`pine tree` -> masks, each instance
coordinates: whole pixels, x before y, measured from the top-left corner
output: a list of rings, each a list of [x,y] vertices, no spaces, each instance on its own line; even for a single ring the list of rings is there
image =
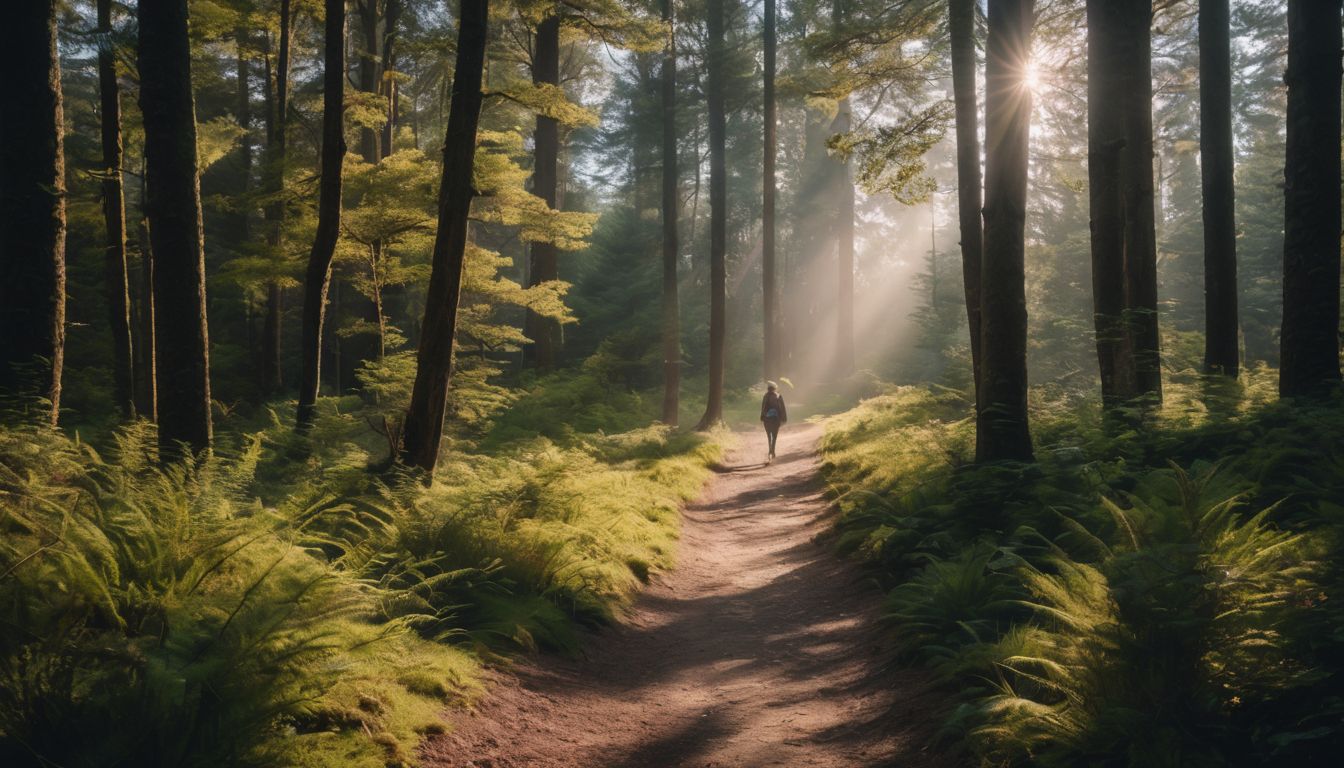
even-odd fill
[[[49,406],[43,419],[54,427],[59,417],[65,334],[65,237],[66,231],[62,93],[56,27],[57,3],[51,0],[31,0],[9,10],[15,33],[0,53],[0,63],[11,78],[0,120],[0,261],[0,325],[4,330],[4,342],[0,344],[0,388],[23,397],[45,397]]]
[[[116,74],[115,55],[112,45],[111,0],[98,0],[97,9],[99,42],[98,59],[101,140],[103,157],[102,188],[106,243],[104,272],[114,359],[114,398],[124,418],[133,418],[136,412],[133,391],[134,374],[128,277],[125,209],[122,176],[123,151],[121,129],[120,92]]]
[[[1034,0],[989,0],[986,81],[986,160],[984,230],[985,245],[982,262],[981,401],[977,407],[976,461],[1033,460],[1027,410],[1027,377],[1026,354],[1027,321],[1024,257],[1029,136],[1032,96],[1023,79],[1030,58]]]
[[[311,423],[320,386],[321,349],[332,263],[339,237],[341,215],[342,167],[347,148],[344,137],[344,77],[345,0],[326,0],[324,29],[323,122],[317,232],[310,253],[305,277],[302,336],[302,371],[299,393],[297,423],[300,429],[306,429]]]
[[[958,212],[963,282],[974,377],[978,403],[979,376],[981,351],[980,326],[980,263],[983,247],[981,215],[981,178],[976,79],[977,68],[975,38],[976,0],[949,0],[949,30],[955,111],[958,196]]]
[[[1288,86],[1287,142],[1285,172],[1285,219],[1283,275],[1283,318],[1280,340],[1280,394],[1285,397],[1317,395],[1336,387],[1341,378],[1339,363],[1340,292],[1341,168],[1340,152],[1341,138],[1341,4],[1340,0],[1288,0],[1288,65],[1285,81]]]
[[[778,332],[776,270],[776,164],[777,144],[776,71],[776,0],[765,0],[763,27],[764,87],[763,120],[764,124],[763,141],[762,268],[763,294],[763,375],[767,380],[781,376]]]
[[[727,224],[726,175],[726,124],[724,98],[725,45],[724,40],[724,0],[707,0],[706,28],[708,39],[706,54],[707,58],[706,95],[710,165],[710,291],[709,374],[706,410],[696,428],[706,430],[722,422],[724,389],[726,325],[726,228]]]
[[[662,276],[662,329],[663,387],[662,422],[675,427],[679,420],[679,398],[681,355],[678,284],[678,168],[676,118],[676,49],[674,0],[662,0],[662,18],[667,27],[660,82],[662,115],[661,128],[662,163],[661,174]]]
[[[146,174],[146,210],[153,256],[156,379],[160,449],[167,456],[174,455],[180,442],[197,451],[210,447],[212,432],[203,232],[197,160],[197,134],[191,76],[191,60],[187,0],[141,0],[137,7],[139,25],[138,68],[142,74],[139,101],[144,120]]]
[[[1203,201],[1205,328],[1204,370],[1208,373],[1237,376],[1239,369],[1237,262],[1232,117],[1232,89],[1229,0],[1200,0],[1198,12],[1200,104],[1200,149]]]

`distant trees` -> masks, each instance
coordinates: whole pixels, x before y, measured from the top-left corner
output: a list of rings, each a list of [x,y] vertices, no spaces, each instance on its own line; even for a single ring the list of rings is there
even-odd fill
[[[139,27],[138,66],[141,73],[140,106],[144,121],[146,176],[146,209],[154,258],[155,347],[160,448],[171,455],[182,442],[195,451],[209,448],[212,431],[202,213],[198,178],[197,133],[191,77],[191,61],[187,0],[141,0],[137,7]]]
[[[1280,342],[1280,394],[1285,397],[1317,395],[1339,384],[1341,179],[1341,0],[1288,0],[1288,66],[1285,78],[1288,87],[1283,280],[1283,314]]]
[[[1236,376],[1240,368],[1234,175],[1234,153],[1232,123],[1232,90],[1229,0],[1199,0],[1198,14],[1201,184],[1204,247],[1205,341],[1204,368],[1206,373]]]
[[[1025,214],[1032,96],[1024,78],[1030,58],[1034,0],[989,0],[986,78],[986,160],[981,321],[981,397],[977,409],[976,461],[1032,460],[1033,452],[1028,423],[1026,347],[1027,317],[1025,290]]]
[[[779,327],[776,276],[776,165],[777,143],[776,72],[777,45],[776,14],[776,0],[765,0],[763,26],[763,154],[762,176],[763,184],[762,209],[763,373],[767,380],[781,375]]]
[[[269,76],[266,85],[266,160],[263,176],[267,204],[265,209],[266,241],[272,259],[280,260],[286,218],[285,173],[288,157],[289,91],[293,18],[290,0],[279,0],[279,17],[278,50],[273,80]],[[261,342],[261,387],[264,394],[277,395],[283,384],[281,350],[284,290],[279,280],[273,276],[266,284],[264,327]]]
[[[468,217],[474,195],[473,174],[478,126],[483,96],[481,90],[488,30],[488,0],[460,0],[458,38],[450,107],[443,151],[443,162],[439,196],[437,229],[432,252],[432,267],[419,346],[415,380],[403,429],[402,458],[407,464],[425,469],[431,479],[437,461],[453,364],[454,346],[468,232]]]
[[[675,427],[679,420],[679,397],[681,358],[678,285],[678,171],[676,104],[677,100],[675,25],[674,0],[662,0],[662,18],[667,27],[660,74],[661,130],[662,169],[661,174],[662,281],[661,286],[662,308],[661,318],[663,378],[662,422]]]
[[[340,229],[343,161],[347,148],[344,136],[344,94],[345,62],[344,58],[345,0],[325,0],[322,146],[317,228],[305,275],[301,349],[302,369],[298,400],[297,423],[302,430],[311,424],[320,387],[321,349],[331,271]]]
[[[710,167],[709,189],[710,197],[710,303],[708,391],[706,409],[697,426],[701,431],[722,422],[724,390],[726,325],[727,244],[726,123],[724,98],[725,56],[724,21],[724,0],[707,0],[706,97]]]
[[[10,8],[11,38],[0,50],[0,66],[9,74],[0,125],[0,325],[4,335],[0,347],[0,388],[24,398],[44,397],[50,406],[44,419],[54,426],[59,416],[65,335],[65,237],[66,233],[62,90],[57,40],[57,3],[53,0],[31,0]]]

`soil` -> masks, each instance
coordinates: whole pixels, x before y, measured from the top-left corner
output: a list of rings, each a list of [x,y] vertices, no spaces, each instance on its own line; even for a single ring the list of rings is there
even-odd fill
[[[935,697],[924,674],[894,666],[881,641],[879,594],[855,566],[836,557],[824,544],[829,506],[818,472],[818,425],[786,426],[775,462],[764,464],[764,433],[743,433],[701,500],[685,509],[678,568],[656,577],[623,622],[585,639],[583,659],[543,656],[492,673],[491,691],[473,711],[451,713],[448,733],[428,740],[422,749],[426,765],[437,768],[684,767],[709,768],[906,766],[916,768],[946,765],[930,748]]]

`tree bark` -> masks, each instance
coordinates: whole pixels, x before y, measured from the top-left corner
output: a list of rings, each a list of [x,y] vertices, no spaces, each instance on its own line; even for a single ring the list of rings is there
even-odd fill
[[[1162,396],[1161,363],[1157,286],[1153,156],[1151,46],[1152,0],[1112,0],[1119,17],[1115,28],[1105,30],[1115,38],[1123,129],[1124,144],[1120,169],[1124,210],[1124,242],[1126,285],[1126,318],[1134,364],[1135,395],[1143,400],[1145,406],[1160,404]]]
[[[675,427],[679,420],[679,394],[681,363],[678,282],[678,172],[676,118],[676,55],[673,0],[662,0],[662,16],[668,28],[661,70],[662,144],[661,200],[662,218],[662,330],[664,387],[662,409],[662,422]]]
[[[1237,376],[1240,369],[1235,207],[1229,0],[1200,0],[1198,12],[1200,94],[1200,149],[1203,207],[1205,306],[1205,346],[1204,369],[1206,373]]]
[[[976,81],[977,68],[975,38],[976,0],[949,0],[949,28],[954,99],[958,187],[958,211],[963,280],[976,398],[979,403],[981,343],[980,334],[980,263],[983,246],[981,215],[981,176]]]
[[[378,33],[378,0],[356,0],[356,9],[359,15],[359,28],[363,38],[358,67],[358,86],[360,91],[377,95],[380,76],[379,61],[381,37]],[[372,164],[377,162],[383,155],[380,148],[381,140],[380,130],[365,127],[360,129],[360,147],[361,155],[365,162]]]
[[[136,327],[139,333],[139,340],[132,346],[136,356],[135,373],[136,381],[137,412],[143,417],[156,422],[158,417],[155,348],[155,317],[153,290],[153,254],[149,231],[147,212],[142,211],[138,232],[138,240],[141,257],[141,280],[139,292],[140,304]],[[142,184],[142,202],[147,196]]]
[[[1032,98],[1022,75],[1030,57],[1034,0],[989,0],[986,81],[986,162],[981,335],[982,359],[981,403],[977,407],[977,461],[1015,460],[1030,461],[1033,457],[1027,410],[1027,377],[1026,354],[1027,321],[1024,260],[1029,137]]]
[[[477,130],[482,100],[481,88],[487,36],[488,0],[461,0],[457,51],[452,95],[443,153],[444,158],[439,199],[438,228],[432,255],[432,269],[420,342],[416,377],[405,423],[402,460],[425,470],[431,481],[439,452],[453,361],[453,346],[468,229],[468,215],[473,196],[472,177]]]
[[[65,331],[65,237],[66,233],[62,95],[57,37],[57,4],[51,0],[28,0],[11,7],[8,17],[14,26],[8,42],[0,48],[0,66],[9,78],[0,125],[0,238],[0,325],[4,330],[4,339],[0,346],[0,387],[6,394],[45,399],[43,420],[55,427],[59,414]]]
[[[726,125],[723,85],[725,56],[723,0],[708,0],[706,29],[708,37],[706,91],[710,164],[710,284],[709,371],[707,405],[696,429],[706,430],[722,422],[725,365],[726,311]]]
[[[181,443],[196,451],[208,449],[212,438],[204,251],[188,21],[187,0],[141,0],[137,8],[139,23],[138,67],[141,74],[140,105],[144,120],[147,198],[146,203],[154,261],[155,335],[160,449],[165,458],[175,454]]]
[[[1288,88],[1285,181],[1285,231],[1283,281],[1283,315],[1280,338],[1280,393],[1282,397],[1318,396],[1338,387],[1341,377],[1339,364],[1341,185],[1341,0],[1288,0],[1289,47],[1286,80]]]
[[[557,208],[559,136],[558,123],[553,118],[537,115],[534,137],[533,193],[544,200],[549,208]],[[536,28],[532,70],[533,84],[559,86],[559,16],[552,15],[541,21]],[[528,310],[525,320],[525,333],[532,341],[532,355],[537,368],[545,371],[555,367],[559,338],[559,324]],[[529,286],[559,279],[558,252],[552,243],[538,241],[530,244]]]
[[[273,106],[268,114],[268,133],[267,194],[269,201],[265,211],[267,223],[267,243],[272,259],[279,261],[284,257],[281,252],[285,223],[284,178],[287,159],[288,95],[292,25],[291,0],[280,0],[279,48],[275,71]],[[262,390],[266,395],[278,394],[283,386],[281,348],[284,294],[282,287],[273,281],[267,288],[262,346]]]
[[[764,51],[763,116],[764,129],[763,142],[762,258],[763,298],[763,377],[768,380],[779,377],[782,372],[779,357],[776,272],[776,183],[777,123],[775,83],[776,73],[776,0],[765,0],[764,9],[763,44]]]
[[[838,160],[834,175],[836,210],[835,220],[837,247],[837,298],[836,309],[837,327],[835,372],[841,376],[846,376],[854,372],[854,258],[855,192],[848,156]],[[835,120],[832,125],[832,134],[845,134],[851,130],[851,100],[846,96],[839,103]],[[843,22],[845,10],[842,0],[834,0],[832,11],[833,26],[838,30]]]
[[[325,0],[322,146],[317,227],[306,270],[302,326],[302,369],[296,423],[300,430],[306,430],[313,421],[319,388],[323,331],[332,264],[340,230],[343,159],[347,149],[343,131],[345,5],[347,0]]]
[[[99,41],[98,62],[101,142],[103,155],[102,180],[102,203],[105,226],[105,242],[104,277],[107,294],[114,363],[113,377],[115,401],[124,419],[133,419],[136,414],[133,389],[133,358],[126,246],[125,213],[122,174],[123,153],[120,116],[120,96],[111,39],[111,0],[97,0],[97,11]]]

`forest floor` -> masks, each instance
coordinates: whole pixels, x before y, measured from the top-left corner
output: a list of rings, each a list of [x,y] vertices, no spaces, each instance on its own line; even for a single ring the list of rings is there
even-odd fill
[[[743,433],[699,502],[686,507],[677,568],[657,576],[619,625],[586,636],[581,659],[541,656],[492,673],[491,692],[471,711],[451,714],[450,732],[426,741],[422,754],[425,764],[437,768],[681,767],[745,768],[776,766],[832,768],[893,765],[915,768],[943,765],[931,748],[936,697],[923,673],[897,668],[883,650],[878,629],[881,594],[866,583],[857,567],[836,557],[820,539],[829,531],[829,506],[818,471],[819,424],[785,428],[776,461],[764,464],[764,436],[759,432]]]

